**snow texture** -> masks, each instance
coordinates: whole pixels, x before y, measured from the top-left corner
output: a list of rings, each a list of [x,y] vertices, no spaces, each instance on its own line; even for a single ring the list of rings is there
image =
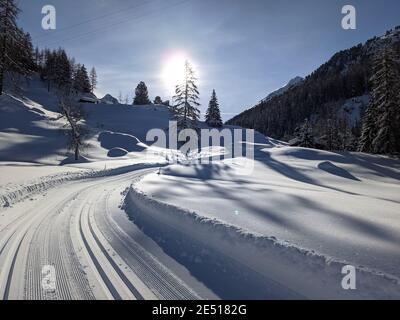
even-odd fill
[[[202,216],[194,212],[161,202],[149,197],[133,186],[126,197],[126,209],[133,220],[147,234],[152,237],[165,251],[190,269],[202,281],[224,299],[296,299],[300,298],[315,299],[394,299],[400,297],[398,278],[361,266],[357,266],[357,290],[342,290],[342,268],[349,263],[289,243],[275,238],[249,232],[239,227]]]

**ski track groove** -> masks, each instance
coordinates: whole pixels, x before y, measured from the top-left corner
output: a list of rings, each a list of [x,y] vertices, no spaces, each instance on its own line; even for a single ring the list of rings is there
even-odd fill
[[[82,223],[82,212],[80,212],[79,221],[79,226],[80,234],[87,251],[88,252],[90,257],[101,277],[103,281],[109,290],[115,300],[120,300],[122,299],[118,291],[114,286],[111,281],[106,275],[103,269],[102,269],[98,260],[95,256],[92,250],[89,245],[87,240],[83,232]]]
[[[52,188],[65,188],[65,196],[54,199],[50,197],[44,201],[40,200],[32,205],[30,210],[24,210],[15,218],[6,216],[7,224],[3,225],[0,231],[0,240],[3,244],[0,253],[0,259],[6,254],[2,267],[10,272],[2,274],[5,280],[4,299],[22,294],[22,299],[33,300],[86,300],[97,299],[92,288],[100,284],[100,290],[108,290],[112,298],[118,300],[128,296],[138,299],[144,299],[144,295],[135,285],[136,281],[147,292],[145,296],[153,296],[159,299],[199,299],[196,293],[123,230],[111,216],[110,203],[111,192],[118,192],[124,182],[128,187],[135,178],[154,170],[154,168],[143,168],[136,171],[127,172],[114,176],[105,177],[101,180],[88,179],[83,186],[73,181]],[[54,291],[45,291],[42,287],[43,276],[41,268],[46,265],[54,266],[56,273],[56,287]],[[96,284],[89,281],[88,272],[98,274],[93,281],[101,282]],[[71,237],[76,237],[80,243],[77,248]],[[86,251],[85,259],[78,257],[82,250]],[[13,285],[14,278],[20,280]],[[106,260],[108,265],[102,265]]]
[[[132,293],[138,300],[143,300],[144,298],[143,297],[124,274],[117,264],[112,258],[105,248],[101,243],[97,236],[93,230],[89,217],[88,218],[89,224],[89,229],[96,243],[102,252],[113,267],[121,279],[129,289]]]
[[[102,211],[95,211],[101,213],[96,216],[107,227],[102,230],[105,238],[111,241],[116,238],[120,243],[130,254],[129,259],[122,255],[123,260],[138,274],[148,287],[153,289],[152,291],[161,299],[169,299],[173,300],[178,299],[198,299],[199,297],[176,278],[170,272],[166,272],[165,268],[150,254],[146,252],[131,238],[125,234],[125,232],[117,227],[111,216],[109,208],[109,200],[112,192],[109,192],[98,205],[106,209]]]

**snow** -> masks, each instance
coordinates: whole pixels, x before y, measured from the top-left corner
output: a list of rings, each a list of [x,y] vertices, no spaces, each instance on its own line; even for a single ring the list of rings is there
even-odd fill
[[[176,164],[162,169],[160,175],[154,173],[145,177],[134,186],[138,192],[146,194],[153,201],[196,212],[196,220],[209,220],[220,225],[231,226],[255,237],[273,237],[291,245],[316,254],[326,260],[333,260],[357,266],[363,266],[375,272],[384,274],[389,278],[400,279],[400,247],[400,222],[399,218],[400,206],[400,161],[383,157],[354,153],[335,153],[301,148],[282,147],[258,150],[253,173],[247,176],[240,175],[232,161],[228,160],[208,165],[185,166]],[[312,282],[328,281],[329,275],[320,270],[322,274]],[[392,294],[400,295],[400,287],[394,287]],[[304,277],[303,270],[298,269],[298,277]],[[374,292],[362,293],[374,297]],[[307,292],[307,288],[302,288],[300,292]],[[384,281],[379,288],[386,286]],[[256,259],[255,264],[261,263]]]
[[[48,165],[60,165],[72,163],[71,153],[67,149],[67,142],[63,132],[65,121],[58,112],[58,98],[54,92],[48,92],[46,86],[37,76],[33,76],[31,80],[24,84],[22,90],[22,96],[17,96],[13,94],[7,94],[0,97],[0,161],[12,161],[27,162]],[[141,154],[144,150],[148,157],[147,146],[145,142],[146,134],[151,128],[167,128],[169,119],[168,107],[162,106],[132,106],[116,104],[89,104],[82,104],[88,116],[86,122],[89,129],[89,135],[85,149],[82,154],[83,161],[95,162],[115,159],[112,149],[119,148],[124,149],[129,152],[122,160],[128,158],[134,160],[140,157],[146,158]]]
[[[128,153],[128,151],[127,150],[122,148],[116,147],[116,148],[109,149],[111,150],[107,153],[108,157],[114,158],[126,156]]]
[[[273,98],[281,95],[290,89],[299,85],[304,81],[304,78],[297,76],[289,81],[286,85],[276,90],[271,93],[265,98],[260,102],[267,102]]]
[[[350,127],[352,127],[361,121],[361,113],[364,108],[364,111],[367,106],[368,106],[369,100],[369,95],[362,95],[364,96],[354,97],[345,101],[343,105],[339,108],[338,113],[338,118],[343,119],[347,122]]]
[[[78,162],[66,149],[66,138],[61,132],[65,123],[58,112],[56,96],[36,77],[23,85],[21,96],[9,93],[0,98],[0,243],[7,254],[0,257],[0,295],[9,295],[2,280],[17,279],[10,288],[12,296],[22,291],[25,297],[37,298],[34,290],[26,292],[20,289],[25,275],[33,283],[38,280],[32,272],[39,266],[22,265],[23,260],[32,263],[34,256],[43,254],[45,246],[54,255],[62,257],[67,265],[66,272],[78,290],[67,283],[59,297],[94,298],[223,298],[285,299],[298,298],[399,298],[400,260],[400,160],[358,153],[336,153],[309,149],[289,147],[284,143],[256,133],[254,142],[245,141],[235,142],[255,149],[255,159],[239,158],[219,160],[231,146],[211,146],[192,152],[186,157],[180,153],[146,141],[146,133],[153,128],[167,129],[170,116],[167,106],[158,105],[136,106],[104,103],[83,105],[88,116],[85,123],[89,129],[89,138]],[[341,287],[342,269],[347,263],[357,267],[357,291],[344,291]],[[341,110],[354,122],[358,119],[360,109],[368,97],[364,96],[345,102]],[[245,163],[255,166],[250,174],[242,170]],[[18,256],[15,272],[16,276],[12,277],[12,259]],[[91,287],[86,293],[78,283]],[[211,163],[201,163],[205,159],[214,159]],[[119,207],[124,197],[124,211]],[[230,130],[243,129],[230,126]],[[51,243],[62,244],[59,248]]]
[[[64,167],[49,167],[45,166],[40,170],[36,170],[35,165],[29,164],[23,164],[23,168],[21,171],[19,163],[10,163],[8,164],[1,162],[0,163],[0,173],[4,173],[6,184],[2,180],[0,184],[0,207],[9,207],[14,204],[22,201],[32,196],[63,184],[67,182],[83,180],[117,175],[145,168],[152,168],[156,166],[161,166],[164,164],[157,162],[152,162],[151,159],[142,159],[136,162],[129,159],[129,162],[116,161],[112,161],[104,163],[100,162],[92,163],[85,161],[76,163],[72,166]],[[9,172],[15,172],[16,176],[10,177]],[[4,166],[8,167],[5,170],[1,169]],[[50,174],[53,171],[57,173]]]

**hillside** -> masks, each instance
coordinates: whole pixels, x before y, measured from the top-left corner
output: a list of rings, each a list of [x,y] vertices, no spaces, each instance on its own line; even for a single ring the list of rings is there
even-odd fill
[[[33,75],[23,86],[19,94],[9,93],[0,97],[0,161],[15,161],[55,165],[63,163],[70,155],[67,145],[67,139],[65,135],[65,119],[61,118],[57,97],[53,91],[48,92],[46,84],[39,79],[37,75]],[[93,104],[87,103],[82,105],[87,115],[84,123],[89,133],[85,143],[83,154],[84,158],[88,161],[125,160],[135,158],[137,152],[141,152],[148,147],[144,143],[147,131],[153,128],[163,128],[168,126],[169,114],[168,109],[163,106],[132,106],[117,104],[111,104],[107,103]],[[113,149],[120,148],[121,154],[117,157]]]
[[[265,98],[260,101],[263,102],[267,102],[271,100],[275,97],[279,96],[296,86],[297,86],[303,82],[305,80],[301,77],[296,77],[292,79],[286,84],[286,85],[272,92]]]
[[[226,123],[254,129],[268,136],[288,141],[296,137],[296,129],[304,123],[305,119],[309,119],[312,124],[314,134],[319,143],[319,147],[328,149],[326,138],[332,128],[340,133],[342,142],[335,149],[342,150],[355,150],[357,141],[360,136],[362,117],[368,103],[368,99],[371,89],[370,79],[372,75],[372,64],[375,56],[384,46],[392,48],[400,57],[400,27],[396,27],[384,36],[372,38],[365,43],[337,53],[328,61],[307,77],[303,82],[276,96],[262,101],[254,107],[243,112]]]

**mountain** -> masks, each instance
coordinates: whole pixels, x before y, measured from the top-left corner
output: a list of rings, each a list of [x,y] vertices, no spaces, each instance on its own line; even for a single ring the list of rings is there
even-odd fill
[[[119,103],[118,99],[114,98],[112,95],[108,94],[106,94],[101,100],[100,98],[101,103],[106,104],[119,104]]]
[[[317,147],[330,150],[355,150],[361,133],[362,118],[368,102],[371,90],[371,79],[374,59],[385,47],[393,50],[398,57],[400,57],[400,25],[394,29],[387,32],[384,36],[372,38],[365,43],[337,53],[329,60],[302,81],[298,82],[284,90],[273,93],[253,107],[236,116],[226,123],[229,124],[254,129],[265,135],[278,139],[288,141],[296,138],[300,128],[308,119],[317,142]],[[328,147],[327,137],[334,135],[338,140],[334,147]]]
[[[286,85],[279,89],[269,94],[267,97],[260,101],[263,102],[267,102],[271,100],[273,98],[277,96],[281,95],[286,92],[292,88],[297,86],[303,82],[304,80],[304,78],[297,76],[289,81]]]

